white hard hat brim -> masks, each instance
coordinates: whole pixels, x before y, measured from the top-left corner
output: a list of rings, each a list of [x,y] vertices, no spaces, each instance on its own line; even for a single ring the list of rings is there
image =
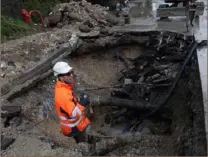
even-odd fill
[[[68,67],[60,74],[66,74],[72,71],[74,69],[72,67]],[[54,72],[54,76],[57,76],[61,73]]]

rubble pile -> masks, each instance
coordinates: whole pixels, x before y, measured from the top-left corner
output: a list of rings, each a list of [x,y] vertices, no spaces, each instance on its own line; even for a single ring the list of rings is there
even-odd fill
[[[84,32],[89,32],[92,28],[97,26],[102,27],[107,27],[115,25],[119,23],[118,19],[113,15],[106,11],[109,10],[99,5],[93,5],[90,3],[84,0],[80,1],[71,1],[68,3],[62,3],[57,5],[53,8],[52,9],[51,13],[45,18],[45,22],[48,27],[52,26],[56,26],[61,27],[65,25],[75,25],[79,23],[84,23],[84,27],[83,24],[80,28],[80,30]]]
[[[145,101],[152,103],[158,95],[158,90],[163,92],[167,91],[176,77],[178,72],[180,69],[180,64],[184,61],[187,56],[186,52],[189,42],[185,42],[181,39],[177,39],[177,37],[166,34],[149,40],[145,47],[146,48],[146,52],[138,57],[133,59],[126,58],[124,54],[120,54],[119,57],[125,64],[127,68],[120,72],[124,75],[120,79],[120,83],[127,85],[133,83],[138,85],[131,86],[125,88],[125,93],[128,93],[126,98],[130,99],[139,100],[143,99]]]

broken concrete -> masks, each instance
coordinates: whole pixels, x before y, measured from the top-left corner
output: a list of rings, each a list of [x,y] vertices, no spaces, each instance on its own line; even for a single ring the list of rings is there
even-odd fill
[[[3,97],[1,97],[5,100],[8,99],[15,94],[19,92],[25,87],[25,88],[29,86],[38,80],[40,80],[49,75],[48,71],[50,71],[52,66],[51,64],[55,59],[67,56],[68,55],[71,53],[71,48],[69,44],[63,44],[62,46],[49,57],[45,60],[44,60],[34,67],[28,71],[24,73],[14,80],[9,80],[8,83],[4,84],[2,87],[2,91],[1,93]]]
[[[52,72],[47,70],[51,69],[51,67],[53,62],[57,61],[59,59],[68,56],[71,52],[73,56],[74,55],[79,55],[85,53],[89,53],[90,51],[94,51],[99,49],[109,47],[107,48],[114,47],[117,45],[123,45],[131,43],[144,44],[148,44],[149,40],[147,40],[152,38],[156,35],[161,36],[161,32],[154,31],[152,32],[127,32],[129,33],[121,32],[115,32],[110,35],[108,35],[100,37],[89,34],[90,35],[84,35],[85,37],[78,40],[77,38],[71,37],[70,41],[62,46],[49,57],[47,59],[43,59],[40,63],[25,73],[14,79],[14,80],[10,79],[7,83],[3,84],[2,89],[2,98],[6,100],[7,99],[8,99],[13,95],[19,92],[23,89],[23,86],[25,88],[29,86],[38,80],[40,80],[47,76]],[[177,33],[171,32],[164,32],[163,35],[170,35],[175,34]],[[181,33],[181,35],[177,34],[177,38],[179,38],[182,42],[184,37]],[[73,51],[75,53],[72,53],[72,49]]]
[[[1,108],[1,117],[4,118],[11,118],[17,116],[21,113],[21,106],[10,106],[6,105],[8,106],[2,105]]]
[[[116,25],[120,22],[119,21],[114,15],[109,12],[107,12],[106,8],[103,7],[99,5],[93,5],[90,3],[84,0],[80,1],[71,1],[68,3],[63,3],[56,5],[53,9],[52,7],[52,12],[45,18],[45,22],[48,27],[53,26],[59,25],[63,27],[65,25],[72,24],[70,25],[75,25],[80,22],[82,22],[89,21],[94,27],[97,26],[107,27],[111,26]],[[83,25],[82,24],[81,29],[82,31],[89,32],[90,30],[89,28],[83,27]]]

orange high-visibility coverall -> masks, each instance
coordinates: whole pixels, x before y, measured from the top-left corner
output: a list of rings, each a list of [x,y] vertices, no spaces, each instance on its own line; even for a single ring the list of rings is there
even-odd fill
[[[60,81],[57,81],[55,87],[55,99],[56,111],[59,117],[60,121],[60,127],[62,131],[63,134],[67,136],[71,134],[69,133],[72,133],[72,128],[75,127],[80,131],[84,131],[85,129],[90,123],[89,119],[84,115],[84,111],[85,107],[79,104],[76,97],[74,93],[71,85],[64,83]]]

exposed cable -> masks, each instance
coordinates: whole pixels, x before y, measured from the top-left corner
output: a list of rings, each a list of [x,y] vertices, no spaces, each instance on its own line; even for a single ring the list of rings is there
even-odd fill
[[[145,115],[136,123],[135,124],[131,129],[131,131],[139,124],[145,119],[150,116],[154,114],[163,107],[164,107],[164,106],[169,99],[175,88],[178,82],[184,71],[186,65],[189,61],[196,50],[196,49],[198,45],[198,44],[195,40],[194,36],[193,35],[194,40],[193,38],[194,42],[193,40],[192,42],[189,46],[187,50],[187,52],[188,52],[190,48],[190,53],[188,55],[181,68],[181,69],[178,74],[173,84],[168,92],[168,94],[167,94],[165,99],[158,105],[158,107],[149,113]]]

